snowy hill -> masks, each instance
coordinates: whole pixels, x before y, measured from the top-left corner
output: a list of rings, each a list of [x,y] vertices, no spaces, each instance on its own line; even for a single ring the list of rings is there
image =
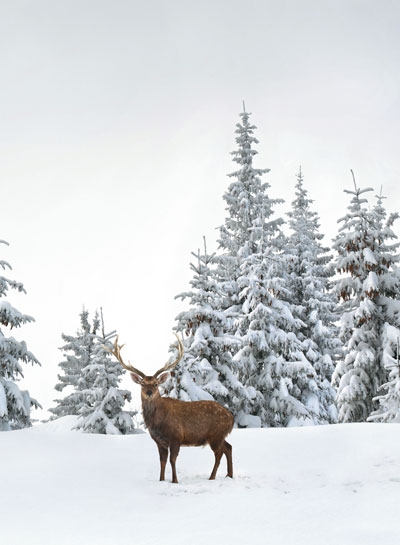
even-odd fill
[[[232,544],[337,545],[394,545],[400,543],[400,427],[396,424],[359,424],[283,429],[256,429],[234,430],[229,438],[233,446],[235,479],[224,478],[226,467],[223,459],[216,482],[207,480],[213,464],[213,455],[209,447],[182,449],[177,462],[179,484],[158,481],[159,465],[157,447],[147,434],[124,436],[89,435],[70,430],[75,420],[67,418],[25,430],[0,433],[0,448],[2,464],[0,524],[0,544],[5,545],[157,545],[161,543],[179,545]]]

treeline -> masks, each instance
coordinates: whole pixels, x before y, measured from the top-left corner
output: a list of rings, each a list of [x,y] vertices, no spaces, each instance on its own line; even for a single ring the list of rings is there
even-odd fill
[[[194,252],[191,267],[193,274],[189,290],[177,296],[187,303],[176,319],[175,330],[183,337],[185,354],[165,387],[166,394],[185,400],[214,399],[232,410],[238,426],[284,426],[369,421],[397,421],[400,415],[399,341],[400,335],[400,291],[399,246],[393,225],[399,214],[386,214],[383,194],[373,195],[372,188],[360,189],[354,179],[354,189],[345,192],[349,195],[349,207],[340,215],[339,230],[331,248],[324,245],[318,216],[308,195],[301,170],[297,175],[294,197],[286,218],[276,216],[275,207],[283,201],[269,197],[268,169],[257,169],[253,165],[257,141],[249,113],[243,111],[236,129],[236,150],[232,153],[237,169],[230,175],[231,181],[223,197],[226,204],[226,218],[219,230],[218,251],[209,255],[205,241],[203,251]],[[86,313],[82,313],[82,342],[93,342],[90,360],[83,362],[75,338],[64,337],[64,351],[74,354],[60,364],[63,371],[57,389],[72,386],[73,392],[59,401],[52,411],[54,415],[79,414],[82,429],[104,433],[126,433],[132,429],[129,412],[122,410],[129,393],[118,389],[121,371],[105,348],[115,334],[104,335],[98,316],[91,332]],[[20,362],[36,363],[34,356],[27,352],[25,343],[14,343],[0,331],[0,426],[5,428],[29,425],[29,409],[36,403],[27,392],[19,394],[15,381],[22,373]],[[0,311],[0,325],[17,324],[30,319],[3,302]],[[20,285],[1,278],[0,297],[10,288],[23,289]],[[100,410],[111,374],[114,378],[112,395]],[[116,410],[103,421],[100,415],[112,404]],[[80,404],[72,413],[65,412],[76,397]],[[75,376],[70,362],[75,358],[80,378]]]
[[[206,248],[193,254],[191,289],[177,296],[188,302],[189,309],[178,315],[175,329],[184,336],[185,356],[167,387],[168,394],[184,399],[214,399],[227,406],[234,414],[238,425],[282,426],[375,420],[392,422],[400,416],[399,381],[400,294],[399,245],[392,226],[399,214],[387,215],[382,194],[373,196],[371,188],[361,189],[354,183],[354,189],[347,192],[350,204],[339,220],[339,230],[331,248],[324,246],[317,213],[312,208],[301,170],[297,176],[294,198],[286,219],[276,216],[274,209],[281,199],[271,199],[268,192],[270,185],[264,179],[269,169],[256,169],[253,165],[257,140],[248,113],[243,111],[236,129],[237,148],[232,155],[239,168],[230,174],[231,182],[224,195],[227,213],[224,224],[219,230],[218,251],[210,256]]]

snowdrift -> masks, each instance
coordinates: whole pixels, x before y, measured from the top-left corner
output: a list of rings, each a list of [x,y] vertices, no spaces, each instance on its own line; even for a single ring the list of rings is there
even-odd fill
[[[234,457],[234,480],[225,478],[226,466],[223,458],[216,481],[207,480],[213,464],[213,454],[209,448],[182,448],[177,463],[179,484],[158,481],[159,465],[157,447],[148,435],[112,436],[91,435],[73,431],[74,419],[69,417],[25,430],[0,433],[0,448],[2,464],[0,526],[1,545],[143,545],[150,544],[199,545],[219,543],[225,544],[344,545],[400,544],[400,428],[398,424],[359,424],[283,429],[236,429],[230,436]]]

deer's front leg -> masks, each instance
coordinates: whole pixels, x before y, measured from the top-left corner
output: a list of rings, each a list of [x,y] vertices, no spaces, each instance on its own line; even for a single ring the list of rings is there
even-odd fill
[[[178,483],[177,475],[176,470],[176,460],[179,453],[180,448],[180,444],[178,443],[172,443],[170,446],[170,460],[172,471],[172,482],[174,483]]]
[[[159,452],[160,462],[160,481],[164,481],[165,479],[165,469],[168,457],[168,448],[158,443],[157,444]]]

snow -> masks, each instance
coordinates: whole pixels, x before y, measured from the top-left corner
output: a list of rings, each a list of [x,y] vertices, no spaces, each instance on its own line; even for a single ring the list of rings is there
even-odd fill
[[[393,344],[397,344],[399,341],[399,329],[389,324],[385,324],[385,333],[387,340],[393,343]]]
[[[377,265],[378,263],[373,252],[370,248],[364,248],[363,251],[365,262],[370,264]]]
[[[374,292],[379,293],[379,281],[378,277],[376,273],[372,271],[370,271],[367,277],[364,282],[363,286],[364,292],[369,293]]]
[[[240,411],[236,417],[236,421],[239,427],[248,428],[261,428],[262,426],[261,418],[260,417],[247,414],[243,411]],[[251,387],[250,387],[247,388],[248,392]]]
[[[0,380],[0,418],[5,416],[7,413],[7,400],[5,391],[2,383]]]
[[[224,477],[226,467],[223,459],[216,481],[207,480],[213,464],[213,455],[209,448],[182,448],[177,464],[179,484],[158,481],[158,454],[156,446],[147,433],[124,436],[93,435],[70,430],[76,423],[74,416],[64,418],[28,429],[0,433],[0,449],[2,458],[0,532],[2,545],[125,545],[130,542],[139,545],[201,545],[218,543],[264,545],[338,545],[396,545],[400,538],[400,520],[398,516],[398,500],[400,492],[400,429],[397,424],[351,424],[283,429],[234,429],[229,440],[233,446],[235,476],[232,480]]]

